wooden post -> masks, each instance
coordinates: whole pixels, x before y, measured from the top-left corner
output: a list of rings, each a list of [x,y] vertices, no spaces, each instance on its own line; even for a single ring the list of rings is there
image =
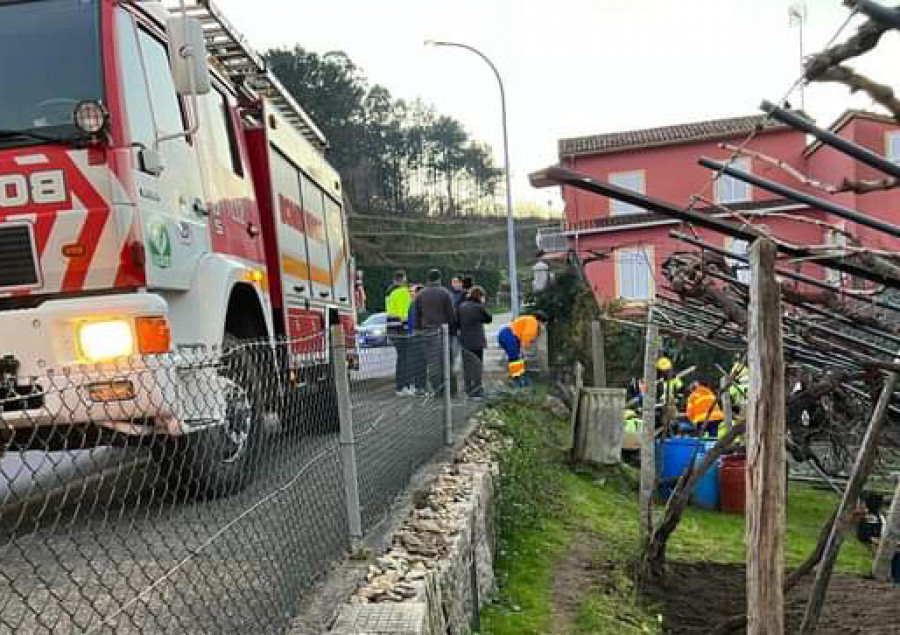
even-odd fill
[[[900,478],[898,478],[897,484],[885,523],[873,563],[873,577],[879,580],[886,581],[891,581],[891,564],[894,555],[900,547]]]
[[[863,488],[875,461],[878,442],[887,409],[890,404],[898,376],[891,372],[886,374],[880,394],[873,410],[867,431],[859,451],[837,512],[835,521],[823,554],[809,598],[800,632],[803,635],[814,633],[819,619],[833,568],[843,542],[844,535],[853,523],[852,516]]]
[[[784,633],[784,570],[783,553],[786,521],[785,506],[785,410],[784,367],[781,324],[780,288],[774,274],[776,247],[772,240],[759,238],[753,243],[750,253],[751,278],[748,320],[749,360],[750,380],[747,423],[747,509],[746,522],[748,635],[780,635]]]
[[[646,552],[653,530],[652,503],[656,480],[655,449],[655,413],[656,391],[656,362],[660,343],[656,325],[652,324],[652,307],[648,313],[648,323],[646,337],[644,367],[644,383],[646,392],[643,397],[642,408],[643,421],[642,428],[639,515],[641,550]]]
[[[606,388],[606,376],[605,353],[604,340],[602,324],[599,320],[592,322],[592,351],[594,387],[602,388]]]
[[[626,398],[626,389],[584,387],[580,393],[576,429],[572,454],[572,461],[578,464],[601,466],[615,465],[620,462],[624,432],[623,420]]]

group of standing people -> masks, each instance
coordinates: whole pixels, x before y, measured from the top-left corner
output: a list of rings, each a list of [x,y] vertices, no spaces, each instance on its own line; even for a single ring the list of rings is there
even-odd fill
[[[438,396],[443,395],[445,370],[442,331],[447,325],[451,338],[451,395],[456,396],[456,383],[452,377],[453,357],[461,354],[466,396],[477,400],[483,396],[482,377],[484,349],[487,345],[484,326],[492,321],[492,316],[486,308],[486,294],[483,288],[474,284],[474,278],[458,276],[452,280],[450,291],[443,286],[440,270],[433,269],[428,272],[426,285],[410,284],[405,271],[397,271],[385,302],[388,324],[388,332],[397,354],[395,378],[398,397],[427,393],[429,383],[432,393]]]

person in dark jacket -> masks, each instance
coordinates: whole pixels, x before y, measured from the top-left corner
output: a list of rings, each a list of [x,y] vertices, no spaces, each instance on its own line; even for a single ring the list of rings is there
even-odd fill
[[[451,280],[451,287],[450,291],[454,312],[458,307],[466,298],[466,290],[464,289],[463,280],[460,276],[454,276]]]
[[[492,322],[492,316],[485,306],[486,296],[483,287],[475,286],[470,291],[466,300],[461,303],[457,311],[457,320],[462,360],[464,383],[467,396],[476,400],[483,396],[483,389],[482,382],[484,351],[487,345],[484,325]]]
[[[416,395],[422,395],[426,394],[427,384],[425,354],[423,342],[416,329],[416,306],[414,301],[423,288],[422,284],[413,284],[412,289],[413,302],[408,315],[407,335],[410,339],[408,354],[408,371],[413,383],[413,388]]]
[[[455,334],[455,313],[450,292],[441,285],[441,274],[439,270],[433,269],[428,272],[426,287],[417,296],[414,302],[415,329],[424,333],[424,345],[428,379],[435,394],[440,396],[443,392],[444,370],[443,340],[440,334],[443,326],[447,325],[451,334]],[[451,393],[455,392],[455,383],[451,378]]]

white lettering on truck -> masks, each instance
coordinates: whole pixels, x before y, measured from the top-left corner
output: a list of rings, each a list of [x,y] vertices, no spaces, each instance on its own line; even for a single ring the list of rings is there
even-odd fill
[[[30,203],[41,205],[64,203],[67,199],[67,193],[64,174],[64,170],[51,170],[33,173],[29,175],[15,174],[0,175],[0,208],[12,208],[25,206]]]

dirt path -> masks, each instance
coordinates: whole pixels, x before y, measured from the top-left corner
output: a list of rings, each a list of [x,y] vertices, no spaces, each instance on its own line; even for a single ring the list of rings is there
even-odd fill
[[[589,533],[578,533],[572,541],[568,553],[554,565],[552,585],[553,615],[549,633],[553,635],[569,635],[574,632],[575,622],[579,608],[587,593],[595,586],[597,579],[595,564],[600,544],[599,536]]]
[[[660,604],[665,615],[666,633],[685,635],[706,633],[723,619],[745,611],[745,569],[742,565],[672,561],[670,571],[662,585],[648,591],[647,598]],[[830,585],[825,608],[817,632],[826,635],[885,635],[897,633],[900,620],[900,590],[890,585],[859,577],[835,574]],[[786,597],[786,631],[796,633],[801,623],[812,577],[808,577]]]

